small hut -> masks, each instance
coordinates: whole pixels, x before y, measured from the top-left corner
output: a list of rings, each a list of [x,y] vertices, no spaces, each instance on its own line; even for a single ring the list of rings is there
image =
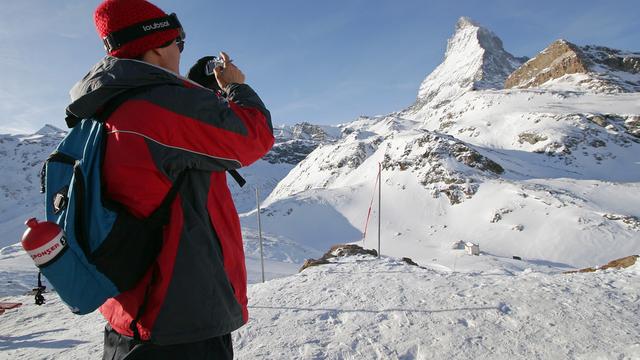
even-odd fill
[[[465,245],[465,251],[470,255],[476,255],[476,256],[480,254],[479,247],[479,246],[480,245],[469,242],[466,242]]]

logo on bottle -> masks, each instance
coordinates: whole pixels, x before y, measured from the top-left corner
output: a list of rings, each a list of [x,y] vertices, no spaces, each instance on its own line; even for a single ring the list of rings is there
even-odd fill
[[[57,236],[49,241],[43,245],[35,249],[27,251],[30,256],[37,266],[41,266],[45,265],[52,260],[59,254],[62,252],[67,244],[67,241],[62,231],[57,235]]]

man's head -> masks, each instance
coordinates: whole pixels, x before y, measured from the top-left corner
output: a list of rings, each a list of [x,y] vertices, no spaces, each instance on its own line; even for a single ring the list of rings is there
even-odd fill
[[[105,0],[95,9],[94,18],[97,32],[104,42],[107,53],[115,57],[140,59],[178,73],[179,69],[180,54],[184,39],[184,33],[179,22],[174,14],[169,15],[154,5],[145,0]]]

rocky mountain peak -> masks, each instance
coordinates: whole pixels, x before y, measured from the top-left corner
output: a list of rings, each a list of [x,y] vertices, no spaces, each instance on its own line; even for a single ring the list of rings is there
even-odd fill
[[[640,91],[640,53],[632,53],[600,46],[587,46],[581,47],[563,39],[558,39],[510,75],[505,82],[505,88],[525,88],[536,87],[557,79],[563,79],[567,82],[574,82],[574,87],[604,92],[631,92]],[[573,74],[580,74],[580,77],[572,76]]]
[[[438,106],[451,100],[468,91],[483,89],[498,89],[503,88],[505,79],[527,59],[518,58],[505,51],[501,39],[491,31],[479,25],[468,17],[461,17],[457,22],[455,32],[448,42],[444,61],[421,83],[417,101],[424,104],[429,103],[433,106]]]
[[[505,88],[511,88],[516,87],[523,88],[534,87],[567,74],[580,73],[588,73],[588,65],[585,57],[579,47],[563,39],[559,39],[554,42],[532,59],[523,65],[509,76],[505,83]]]
[[[53,125],[49,124],[46,124],[34,134],[41,135],[56,134],[65,133],[65,131]]]
[[[464,16],[463,16],[458,19],[458,20],[456,24],[456,31],[458,31],[467,27],[474,27],[479,28],[480,26],[475,21],[468,17]]]
[[[301,161],[319,145],[333,141],[340,137],[340,129],[334,126],[323,126],[311,124],[307,122],[304,122],[293,125],[276,126],[274,129],[275,142],[274,146],[271,150],[263,159],[273,164],[284,163],[294,165]]]

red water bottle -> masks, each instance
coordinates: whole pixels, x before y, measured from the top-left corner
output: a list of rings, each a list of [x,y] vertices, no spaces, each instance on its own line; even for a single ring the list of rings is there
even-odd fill
[[[21,242],[25,251],[30,255],[32,259],[38,267],[44,266],[54,260],[67,246],[65,235],[63,230],[55,223],[46,221],[40,222],[35,218],[31,218],[24,223],[29,227],[24,233]]]

